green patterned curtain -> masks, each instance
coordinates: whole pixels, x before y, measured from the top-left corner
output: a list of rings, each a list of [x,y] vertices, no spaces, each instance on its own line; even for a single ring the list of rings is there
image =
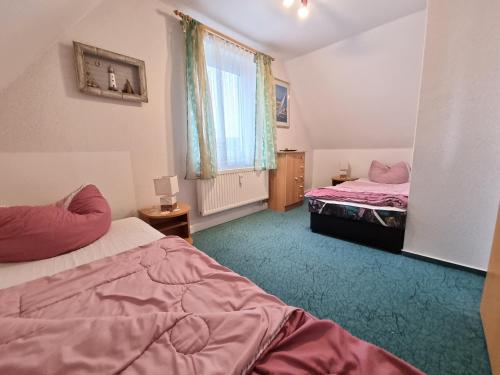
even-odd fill
[[[256,135],[255,158],[254,168],[258,170],[269,169],[276,169],[277,165],[276,158],[276,125],[275,121],[276,111],[276,102],[274,80],[271,68],[272,59],[268,56],[257,52],[255,59],[257,71],[256,96]]]
[[[217,174],[217,166],[216,143],[214,120],[209,85],[207,79],[207,73],[205,61],[204,44],[203,40],[204,36],[203,26],[198,22],[184,15],[182,22],[185,33],[186,53],[186,71],[188,123],[187,140],[187,164],[186,179],[206,179],[215,178]]]

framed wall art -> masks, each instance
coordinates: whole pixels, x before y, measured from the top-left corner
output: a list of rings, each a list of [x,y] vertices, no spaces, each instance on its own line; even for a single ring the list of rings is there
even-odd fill
[[[79,90],[87,94],[117,99],[126,101],[143,102],[148,102],[148,97],[146,80],[145,63],[141,60],[95,47],[74,41],[73,43],[77,76],[77,82]]]
[[[284,80],[275,79],[276,105],[276,123],[277,127],[288,128],[290,127],[290,113],[289,109],[290,91],[290,84]]]

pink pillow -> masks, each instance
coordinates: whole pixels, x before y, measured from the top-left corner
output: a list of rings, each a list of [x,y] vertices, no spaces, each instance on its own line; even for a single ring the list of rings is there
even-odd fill
[[[10,262],[29,261],[49,258],[81,248],[93,242],[105,234],[109,229],[111,221],[111,211],[107,202],[98,189],[93,185],[87,185],[76,194],[69,205],[68,209],[54,205],[42,206],[20,206],[0,208],[0,262]]]
[[[374,182],[378,183],[393,184],[400,184],[405,183],[409,181],[409,173],[410,169],[408,164],[404,162],[399,162],[391,166],[390,167],[375,160],[373,160],[369,170],[369,179]]]

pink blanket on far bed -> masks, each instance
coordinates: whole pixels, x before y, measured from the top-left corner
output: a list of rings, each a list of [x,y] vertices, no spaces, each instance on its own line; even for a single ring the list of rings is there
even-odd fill
[[[417,370],[381,349],[355,338],[331,321],[320,321],[298,309],[287,306],[277,298],[266,293],[246,279],[225,268],[178,237],[168,237],[148,245],[44,278],[0,291],[0,374],[79,374],[83,373],[114,374],[118,373],[135,374],[312,374],[422,374]]]
[[[403,209],[407,209],[409,190],[409,183],[399,184],[386,184],[376,183],[363,179],[347,182],[334,186],[314,189],[307,193],[306,197],[311,198],[337,201],[344,202],[350,202],[375,206],[386,206],[399,208]]]

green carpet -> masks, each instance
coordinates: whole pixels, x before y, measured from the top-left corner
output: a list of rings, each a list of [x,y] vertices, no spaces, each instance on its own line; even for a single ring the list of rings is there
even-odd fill
[[[357,336],[382,347],[430,374],[489,374],[490,370],[479,312],[479,307],[484,277],[475,274],[369,248],[310,232],[309,214],[305,205],[285,213],[278,213],[267,210],[196,233],[193,237],[195,246],[225,266],[248,278],[268,292],[277,296],[290,305],[300,307],[320,318],[333,320]]]

